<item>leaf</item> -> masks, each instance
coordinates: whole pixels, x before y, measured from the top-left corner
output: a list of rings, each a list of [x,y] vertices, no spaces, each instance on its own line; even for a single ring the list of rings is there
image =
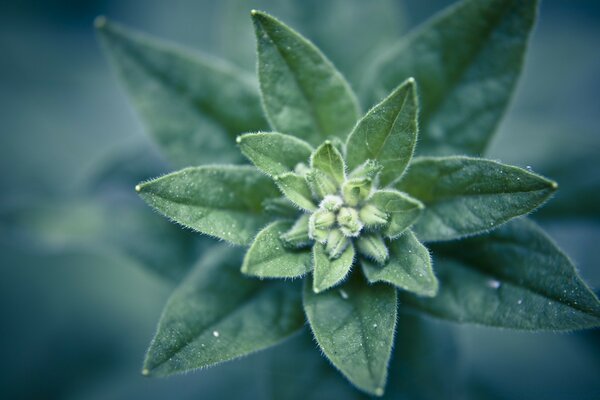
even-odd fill
[[[235,136],[243,132],[261,130],[268,125],[262,113],[258,91],[251,76],[223,61],[194,54],[189,51],[133,31],[99,17],[96,25],[105,50],[111,59],[136,108],[154,140],[172,163],[179,167],[214,162],[224,163],[240,161],[239,154],[231,144]]]
[[[294,250],[290,249],[281,241],[280,236],[292,227],[293,223],[284,221],[278,221],[272,223],[259,232],[244,258],[241,270],[245,274],[262,278],[292,278],[304,275],[312,269],[312,259],[311,252],[305,249],[301,250]]]
[[[421,244],[410,230],[398,238],[388,243],[390,254],[388,262],[382,266],[376,264],[368,260],[362,260],[363,270],[369,282],[387,282],[418,295],[431,297],[436,295],[438,288],[438,282],[432,270],[431,259],[430,255],[426,247]]]
[[[292,136],[278,133],[254,133],[240,136],[237,141],[243,154],[258,168],[262,171],[271,176],[275,176],[281,174],[294,171],[294,168],[300,163],[307,164],[313,151],[312,147],[307,143]]]
[[[567,330],[600,327],[600,304],[597,298],[581,279],[567,256],[533,223],[524,219],[512,221],[495,231],[485,235],[450,244],[440,245],[434,249],[436,273],[440,281],[439,295],[431,299],[420,298],[407,294],[402,294],[402,303],[434,316],[460,322],[468,322],[485,325],[526,330]]]
[[[359,116],[358,105],[354,94],[344,78],[314,45],[282,23],[264,12],[251,11],[257,40],[258,62],[258,73],[263,102],[268,119],[275,130],[296,136],[316,146],[325,140],[335,137],[344,138],[351,131]]]
[[[401,82],[413,76],[419,84],[421,108],[419,154],[436,155],[464,154],[479,155],[484,151],[508,104],[521,71],[529,35],[535,20],[538,2],[534,0],[465,0],[450,7],[402,40],[393,48],[373,62],[364,87],[371,105],[384,96]]]
[[[175,291],[169,300],[163,312],[156,335],[152,341],[144,363],[144,374],[162,376],[204,367],[239,357],[275,345],[301,329],[304,323],[298,287],[288,282],[265,282],[247,278],[239,273],[240,252],[224,245],[207,254],[186,279]]]
[[[464,157],[431,157],[416,159],[402,180],[395,186],[400,190],[405,191],[422,201],[426,205],[423,214],[412,228],[421,241],[433,241],[450,240],[487,231],[513,218],[530,212],[547,200],[557,188],[556,183],[523,169],[489,160]]]
[[[320,294],[313,293],[307,281],[304,287],[304,307],[308,320],[317,342],[325,355],[352,383],[362,390],[379,396],[383,395],[387,376],[387,367],[391,352],[396,319],[396,291],[392,286],[383,284],[368,284],[358,275],[356,275],[338,291],[330,290]]]
[[[352,266],[354,260],[355,252],[353,245],[350,243],[338,258],[331,260],[324,245],[315,241],[313,248],[313,264],[314,268],[313,275],[313,289],[316,294],[326,290],[337,284],[345,278],[349,272]]]
[[[375,192],[367,202],[373,205],[387,214],[389,222],[385,229],[382,232],[385,236],[392,239],[397,237],[415,222],[420,216],[423,210],[423,206],[421,202],[403,193],[392,190],[381,190]]]
[[[263,175],[253,167],[215,166],[204,166],[187,168],[138,185],[136,189],[144,200],[155,209],[171,219],[185,226],[203,233],[240,245],[250,244],[257,231],[269,222],[272,217],[263,211],[261,205],[266,199],[278,197],[279,193],[269,178]]]
[[[418,104],[415,79],[409,79],[392,92],[387,98],[373,108],[361,119],[348,137],[346,149],[346,159],[350,172],[369,160],[376,160],[384,167],[380,175],[380,186],[384,187],[400,178],[412,157],[418,136]]]
[[[340,185],[345,181],[345,164],[341,154],[332,144],[330,141],[325,141],[325,143],[318,147],[312,155],[311,158],[311,167],[321,171],[330,177]]]
[[[277,185],[286,198],[302,209],[309,211],[313,211],[317,209],[317,207],[314,203],[311,190],[306,181],[302,176],[294,173],[286,173],[275,177],[274,179]]]

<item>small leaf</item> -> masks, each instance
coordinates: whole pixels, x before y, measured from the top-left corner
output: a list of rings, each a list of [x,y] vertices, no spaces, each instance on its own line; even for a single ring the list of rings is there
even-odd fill
[[[491,160],[463,157],[425,158],[415,159],[406,175],[396,186],[400,190],[405,191],[422,201],[426,205],[423,214],[412,229],[422,241],[433,241],[450,240],[487,231],[515,217],[531,212],[549,198],[557,188],[556,183],[521,168],[505,165]]]
[[[258,131],[268,126],[261,109],[259,94],[252,77],[223,61],[204,57],[106,21],[102,16],[97,23],[98,32],[104,46],[152,137],[171,162],[180,167],[215,162],[223,163],[236,162],[241,159],[232,142],[237,134],[247,131]]]
[[[312,269],[312,257],[310,250],[290,250],[280,238],[281,235],[291,228],[293,224],[290,222],[278,221],[269,225],[259,232],[244,258],[241,270],[245,274],[262,278],[292,278],[304,275]]]
[[[289,229],[289,230],[279,236],[284,243],[290,247],[295,248],[299,248],[307,246],[312,242],[309,236],[309,219],[311,217],[307,214],[302,214]]]
[[[287,199],[302,209],[309,211],[315,211],[317,208],[312,198],[312,192],[305,179],[300,175],[293,173],[286,173],[275,177],[274,178],[275,182]]]
[[[162,376],[204,367],[239,357],[274,345],[300,330],[304,324],[299,287],[288,282],[265,282],[245,277],[239,273],[240,252],[224,245],[209,252],[171,296],[162,314],[156,335],[152,341],[144,363],[144,374]]]
[[[321,292],[335,285],[344,279],[351,269],[354,260],[355,252],[351,242],[337,258],[332,260],[326,250],[326,247],[320,243],[315,243],[313,247],[313,290],[317,293]]]
[[[567,330],[600,327],[600,302],[579,276],[570,260],[557,247],[534,223],[524,219],[512,221],[499,229],[486,235],[450,244],[438,245],[435,249],[435,269],[441,284],[438,295],[431,299],[420,298],[403,293],[402,302],[423,312],[442,318],[460,322],[468,322],[485,325],[526,330]]]
[[[320,294],[313,293],[307,281],[304,285],[304,308],[310,325],[316,339],[323,352],[336,367],[357,387],[371,394],[383,396],[387,375],[387,368],[390,357],[396,320],[396,291],[392,286],[383,284],[368,284],[357,274],[339,290],[330,290]]]
[[[266,199],[278,197],[279,192],[270,179],[252,167],[214,166],[204,166],[187,168],[138,185],[136,189],[144,200],[155,209],[171,219],[185,226],[198,231],[236,244],[245,245],[250,243],[258,230],[268,223],[272,217],[263,211],[262,204]]]
[[[538,2],[534,0],[464,0],[450,7],[403,39],[393,48],[374,61],[364,87],[370,97],[370,105],[384,96],[401,82],[410,77],[414,77],[418,83],[421,106],[419,154],[438,155],[464,154],[479,155],[483,152],[508,104],[521,71],[529,35],[534,24]]]
[[[367,260],[362,261],[363,270],[368,279],[371,283],[381,281],[390,283],[400,288],[414,293],[418,295],[431,297],[436,295],[438,288],[438,282],[432,270],[431,259],[430,255],[426,247],[421,244],[410,230],[408,230],[398,238],[388,243],[390,254],[388,262],[382,266],[373,263]]]
[[[258,73],[264,108],[273,128],[278,131],[299,137],[316,146],[326,139],[337,137],[344,138],[351,131],[359,116],[357,101],[353,92],[343,77],[316,47],[284,24],[264,12],[253,11],[252,16],[257,40],[258,62]]]
[[[351,171],[360,166],[368,160],[375,160],[384,167],[380,175],[380,186],[384,187],[400,178],[412,157],[418,136],[418,103],[414,79],[409,79],[392,92],[388,97],[369,111],[358,123],[348,138],[346,149],[346,160]]]
[[[327,141],[317,148],[311,156],[311,167],[321,171],[327,175],[340,185],[345,181],[345,164],[342,156],[338,150],[334,147],[330,141]]]
[[[285,173],[294,171],[294,168],[300,163],[308,163],[313,149],[309,144],[293,136],[276,133],[253,133],[239,136],[236,140],[240,147],[241,152],[258,168],[270,176],[274,176]]]
[[[403,193],[393,190],[381,190],[374,193],[368,202],[387,214],[388,222],[388,226],[381,232],[387,237],[392,239],[397,237],[415,222],[420,216],[424,206],[418,201]]]

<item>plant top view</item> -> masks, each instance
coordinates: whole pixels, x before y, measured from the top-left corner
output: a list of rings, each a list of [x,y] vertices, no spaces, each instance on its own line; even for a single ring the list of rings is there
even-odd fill
[[[539,3],[533,0],[463,0],[449,7],[371,58],[364,72],[353,77],[353,86],[312,42],[265,11],[248,11],[255,30],[258,82],[232,65],[145,36],[99,17],[96,24],[102,44],[158,148],[178,171],[136,184],[135,190],[148,205],[183,228],[218,239],[203,247],[195,267],[186,275],[168,300],[143,364],[143,375],[164,376],[210,366],[274,346],[309,327],[315,342],[313,351],[321,353],[359,392],[383,397],[387,383],[399,378],[387,374],[394,349],[411,349],[412,343],[395,336],[407,317],[419,315],[460,323],[530,331],[569,331],[600,327],[600,301],[578,274],[572,262],[527,215],[544,205],[559,188],[557,183],[530,170],[482,157],[510,101],[521,71]],[[352,46],[352,38],[338,45]]]

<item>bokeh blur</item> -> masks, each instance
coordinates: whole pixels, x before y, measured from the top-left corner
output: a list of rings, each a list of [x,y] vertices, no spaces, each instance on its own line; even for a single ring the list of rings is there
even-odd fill
[[[351,398],[360,397],[320,356],[305,333],[275,348],[196,373],[164,379],[150,379],[140,376],[141,361],[168,295],[194,258],[211,241],[180,230],[149,210],[132,192],[136,182],[171,170],[149,139],[95,39],[93,20],[99,14],[150,34],[228,59],[252,72],[255,63],[253,34],[248,13],[253,7],[273,13],[317,43],[354,84],[360,81],[360,67],[364,60],[449,3],[441,0],[295,0],[85,0],[22,0],[0,2],[0,127],[0,399],[224,399]],[[586,281],[596,290],[600,287],[600,105],[600,3],[594,0],[545,0],[542,6],[517,94],[486,156],[522,166],[528,166],[560,182],[559,195],[534,217],[572,258]],[[563,334],[514,332],[423,320],[423,335],[400,330],[389,383],[410,399],[465,397],[499,399],[600,399],[600,335],[598,331]],[[175,245],[160,246],[166,237],[181,236]]]

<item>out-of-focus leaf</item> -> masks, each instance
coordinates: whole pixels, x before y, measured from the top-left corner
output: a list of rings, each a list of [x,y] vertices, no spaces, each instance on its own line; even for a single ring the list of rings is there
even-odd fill
[[[271,180],[253,167],[215,166],[204,166],[187,168],[138,185],[136,189],[147,203],[169,218],[185,226],[206,234],[237,244],[250,244],[256,233],[273,218],[262,209],[262,204],[266,199],[278,197],[279,192]]]
[[[369,104],[373,104],[407,78],[413,77],[418,81],[421,107],[419,154],[434,155],[446,155],[457,154],[480,155],[484,150],[507,106],[521,71],[528,38],[536,17],[537,0],[463,0],[449,8],[404,38],[394,47],[373,62],[364,85]]]

